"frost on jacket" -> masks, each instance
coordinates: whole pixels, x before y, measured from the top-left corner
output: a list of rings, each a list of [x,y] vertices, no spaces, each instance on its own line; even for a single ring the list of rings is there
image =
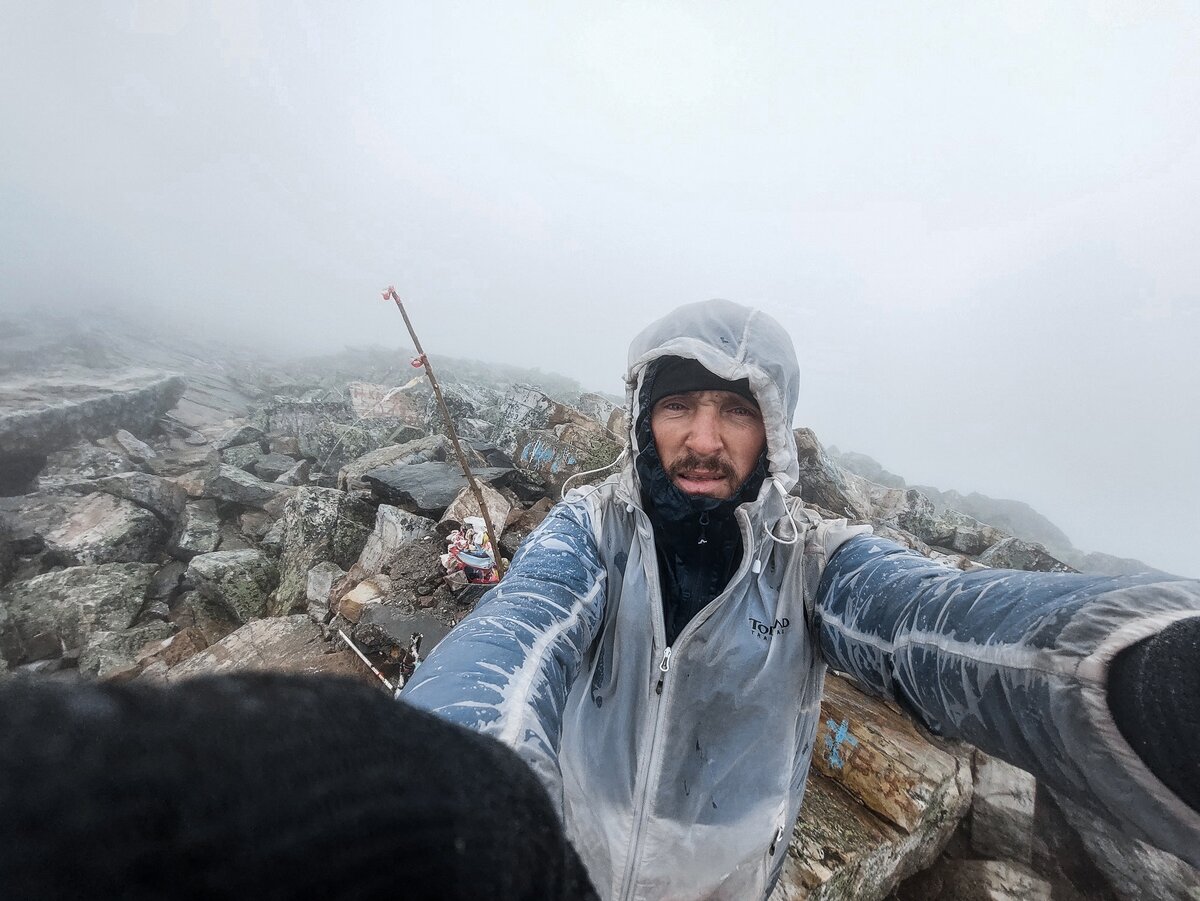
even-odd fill
[[[1190,582],[989,571],[964,575],[839,521],[823,521],[788,495],[799,473],[791,424],[798,394],[798,369],[789,336],[768,316],[725,301],[685,306],[647,328],[631,346],[627,382],[631,424],[637,422],[640,383],[648,363],[664,355],[692,357],[723,379],[748,379],[764,416],[770,474],[756,499],[737,508],[744,555],[729,585],[666,648],[654,542],[631,462],[597,488],[573,492],[525,542],[504,581],[438,646],[408,684],[405,699],[510,744],[531,764],[563,811],[565,824],[603,898],[766,898],[779,874],[788,833],[798,813],[811,760],[826,663],[853,676],[868,690],[898,700],[935,731],[968,740],[1031,771],[1107,816],[1118,815],[1130,832],[1200,864],[1200,817],[1157,782],[1119,735],[1104,702],[1105,667],[1119,650],[1179,617],[1200,615],[1200,585]]]

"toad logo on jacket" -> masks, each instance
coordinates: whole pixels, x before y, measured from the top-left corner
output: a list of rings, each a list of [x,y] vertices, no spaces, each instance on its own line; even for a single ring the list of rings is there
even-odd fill
[[[749,620],[753,632],[761,638],[765,640],[776,634],[781,633],[790,625],[790,618],[776,619],[773,624],[769,624],[750,617]]]

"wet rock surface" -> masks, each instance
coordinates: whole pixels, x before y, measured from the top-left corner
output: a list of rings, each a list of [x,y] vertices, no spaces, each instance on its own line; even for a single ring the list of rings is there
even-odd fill
[[[145,434],[153,430],[158,416],[170,409],[178,402],[186,386],[185,380],[177,375],[135,369],[121,373],[105,373],[66,369],[57,373],[11,379],[0,384],[0,460],[46,454],[85,441],[127,430]]]
[[[312,567],[327,561],[347,569],[357,560],[374,526],[375,510],[365,497],[324,488],[301,488],[285,505],[282,520],[284,526],[279,565],[280,580],[278,590],[269,612],[273,615],[283,615],[306,610],[308,574]]]
[[[259,550],[246,549],[240,550],[219,551],[198,555],[191,560],[184,578],[201,596],[212,603],[223,604],[238,621],[243,623],[266,614],[270,597],[279,580],[279,570],[274,562]]]
[[[397,506],[416,514],[429,517],[439,517],[467,485],[466,477],[457,463],[427,462],[386,466],[364,474],[363,479],[381,501]],[[485,483],[498,481],[511,473],[510,469],[484,467],[473,471],[475,478]]]
[[[166,681],[173,682],[197,676],[263,670],[310,674],[342,675],[368,680],[369,675],[363,676],[364,668],[351,650],[334,650],[315,623],[305,614],[253,621],[168,670],[165,675]]]
[[[30,659],[30,650],[36,646],[56,648],[61,652],[81,648],[95,632],[125,630],[133,625],[142,608],[156,569],[154,565],[138,563],[111,563],[101,565],[73,567],[48,573],[8,585],[0,594],[0,607],[5,608],[7,616],[4,647],[5,658],[11,665]]]
[[[68,508],[65,520],[47,530],[43,535],[48,561],[54,565],[73,566],[119,562],[133,562],[153,558],[165,538],[165,529],[159,518],[147,510],[129,501],[108,494],[98,493],[82,498]]]

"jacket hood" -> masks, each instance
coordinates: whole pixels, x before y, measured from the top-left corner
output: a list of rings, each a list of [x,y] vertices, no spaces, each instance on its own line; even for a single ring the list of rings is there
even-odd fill
[[[642,383],[649,364],[660,357],[673,356],[694,359],[715,375],[731,381],[747,379],[762,413],[766,433],[769,474],[786,493],[798,480],[797,450],[791,425],[798,399],[799,367],[790,336],[775,319],[758,310],[720,299],[684,305],[646,327],[630,344],[626,384],[632,454],[639,454],[636,432]]]

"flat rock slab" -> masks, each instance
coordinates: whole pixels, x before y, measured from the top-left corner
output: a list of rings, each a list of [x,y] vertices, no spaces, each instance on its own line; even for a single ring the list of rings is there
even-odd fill
[[[150,432],[159,416],[176,404],[186,388],[186,381],[179,376],[145,370],[128,370],[117,374],[79,373],[42,376],[10,381],[0,386],[0,457],[45,454],[77,443],[110,435],[123,428],[142,435]]]
[[[399,444],[392,444],[369,452],[342,467],[338,476],[338,485],[346,491],[370,487],[361,479],[367,472],[388,466],[432,462],[444,462],[453,452],[449,439],[441,435],[432,435]]]
[[[98,490],[130,501],[152,512],[165,522],[173,522],[183,510],[187,497],[183,488],[174,481],[150,474],[139,472],[128,472],[97,479],[93,484]]]
[[[422,516],[439,517],[469,483],[457,463],[426,462],[387,466],[365,473],[362,478],[381,500]],[[479,481],[489,483],[499,479],[512,471],[506,468],[486,467],[472,472]]]
[[[190,657],[167,672],[166,680],[172,682],[201,675],[253,671],[273,671],[312,674],[330,674],[352,676],[371,683],[376,681],[350,649],[329,653],[331,645],[324,640],[319,628],[306,614],[250,622],[210,647]]]
[[[208,477],[205,484],[205,494],[214,499],[245,506],[262,508],[276,499],[280,493],[287,490],[286,486],[264,481],[232,465],[221,463]]]
[[[827,679],[821,719],[806,796],[773,901],[805,901],[841,899],[864,901],[884,898],[902,879],[928,866],[937,857],[968,810],[972,796],[971,750],[921,734],[908,718],[887,705],[858,691],[849,681],[833,675]]]
[[[421,653],[425,657],[453,628],[439,612],[416,609],[412,604],[374,605],[366,610],[355,630],[355,639],[367,627],[377,628],[394,646],[407,647],[413,632],[422,634]]]

